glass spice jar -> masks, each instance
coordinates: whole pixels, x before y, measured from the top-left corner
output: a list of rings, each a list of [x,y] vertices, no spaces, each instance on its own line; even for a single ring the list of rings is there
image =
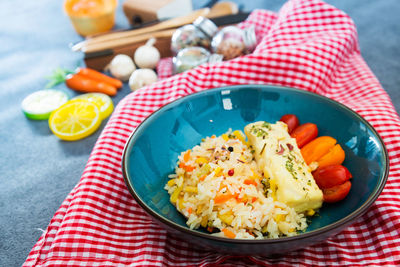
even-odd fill
[[[212,52],[223,55],[224,60],[228,60],[251,53],[254,49],[256,45],[256,38],[255,31],[253,26],[249,28],[241,29],[235,26],[228,26],[223,28],[219,31],[215,35],[212,40]]]
[[[184,48],[188,47],[197,46],[203,47],[206,49],[211,49],[211,42],[212,38],[219,28],[210,20],[204,17],[199,17],[191,24],[186,25],[181,27],[176,30],[171,38],[171,49],[174,55]]]
[[[182,73],[183,72],[194,68],[200,65],[207,63],[219,62],[222,61],[222,55],[212,54],[203,47],[199,47],[193,46],[195,47],[188,47],[181,50],[179,52],[173,59],[173,66],[174,74]]]

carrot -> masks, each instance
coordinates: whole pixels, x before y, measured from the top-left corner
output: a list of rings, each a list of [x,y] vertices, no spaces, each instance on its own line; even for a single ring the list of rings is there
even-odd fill
[[[189,207],[187,211],[188,211],[189,214],[193,213],[192,212],[192,207]]]
[[[191,150],[190,149],[186,151],[183,156],[183,160],[186,162],[189,161],[190,157],[190,154]]]
[[[185,165],[182,161],[179,165],[179,168],[181,168],[188,172],[190,172],[194,170],[196,168],[193,166]]]
[[[251,179],[245,179],[244,182],[244,184],[248,185],[253,184],[255,186],[257,186],[257,182]]]
[[[230,192],[226,192],[228,193],[217,195],[214,199],[214,203],[217,204],[221,204],[227,201],[232,198],[236,198],[239,194],[237,193],[235,194],[231,194]]]
[[[103,93],[108,95],[113,96],[117,93],[117,89],[113,86],[109,84],[104,82],[100,82],[96,80],[91,79],[85,76],[79,74],[76,74],[72,75],[68,75],[65,82],[68,87],[74,90],[81,92],[87,93],[92,92],[96,92]]]
[[[201,181],[204,181],[207,176],[208,175],[204,175],[198,179]]]
[[[76,70],[76,74],[82,75],[87,77],[91,79],[107,83],[117,88],[117,89],[122,87],[123,85],[123,83],[119,80],[106,75],[93,69],[87,68],[79,68]]]
[[[231,238],[232,238],[232,239],[236,237],[236,234],[234,233],[230,230],[226,228],[222,229],[222,231],[226,237]]]

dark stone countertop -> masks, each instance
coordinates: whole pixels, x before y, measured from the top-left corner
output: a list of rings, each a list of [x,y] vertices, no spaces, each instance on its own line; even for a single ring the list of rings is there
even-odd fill
[[[62,1],[43,0],[39,1],[28,1],[17,0],[0,2],[0,57],[0,142],[1,146],[0,167],[0,266],[20,266],[42,233],[40,229],[45,229],[62,202],[79,180],[91,151],[102,129],[88,138],[74,142],[65,142],[60,140],[50,132],[47,121],[32,121],[25,118],[21,111],[20,104],[25,96],[44,87],[47,81],[44,77],[49,75],[56,67],[73,68],[78,64],[82,64],[82,54],[70,52],[69,44],[82,39],[76,34],[62,8]],[[348,0],[329,0],[328,2],[343,10],[353,18],[357,26],[362,55],[392,99],[396,109],[400,110],[400,46],[400,24],[398,18],[400,11],[400,3],[396,0],[376,1]],[[277,11],[284,2],[283,0],[267,1],[244,1],[237,1],[245,11],[249,11],[255,8],[263,8]],[[120,5],[117,12],[117,28],[127,28],[127,23]],[[115,104],[130,92],[126,84],[113,100]],[[209,1],[196,1],[193,7],[197,8]],[[65,88],[66,92],[72,96],[74,92]]]

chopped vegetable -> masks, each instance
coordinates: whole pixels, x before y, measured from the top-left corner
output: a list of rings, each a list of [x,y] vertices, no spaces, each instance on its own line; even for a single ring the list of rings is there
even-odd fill
[[[204,216],[201,221],[200,225],[203,227],[206,227],[208,223],[208,217],[206,216]]]
[[[179,167],[183,169],[187,172],[192,172],[195,168],[194,166],[186,165],[185,163],[181,162],[179,165]]]
[[[239,195],[238,193],[234,194],[233,194],[229,192],[225,192],[227,193],[223,193],[218,195],[214,198],[214,203],[217,204],[221,204],[229,200],[229,199],[237,197]]]
[[[190,149],[186,151],[183,156],[183,160],[186,162],[189,161],[190,157],[191,150]]]
[[[312,140],[317,137],[318,133],[318,129],[316,124],[310,123],[305,123],[295,128],[291,134],[291,137],[295,138],[297,143],[298,147],[301,148]]]
[[[234,239],[236,236],[236,234],[230,230],[226,228],[225,228],[223,229],[222,230],[222,231],[226,237]]]
[[[229,139],[228,134],[222,134],[221,137],[226,141],[230,140]]]
[[[232,225],[231,224],[234,218],[234,216],[232,211],[229,211],[223,214],[218,214],[218,218],[223,222],[228,225]]]
[[[177,202],[179,194],[180,194],[183,188],[183,184],[182,186],[176,188],[174,192],[171,194],[170,201],[175,204]]]
[[[198,191],[197,187],[193,186],[185,186],[183,189],[183,191],[193,193],[197,193]]]
[[[253,184],[251,185],[257,186],[258,185],[256,181],[251,179],[245,179],[243,183],[247,185]]]
[[[314,209],[309,209],[311,210],[307,210],[306,215],[308,216],[312,216],[316,214],[314,213],[316,213]]]
[[[332,187],[326,189],[322,189],[323,193],[324,201],[328,203],[332,203],[337,202],[344,199],[347,195],[349,192],[351,188],[351,183],[350,181],[346,181],[345,183]]]
[[[322,167],[332,165],[338,165],[342,164],[345,158],[345,153],[341,146],[338,144],[336,144],[331,150],[317,161],[319,167]]]
[[[296,115],[292,114],[285,114],[287,115],[283,115],[280,119],[280,121],[284,122],[288,126],[288,130],[289,134],[299,125],[299,120]]]
[[[304,159],[307,164],[318,161],[321,157],[328,153],[335,145],[337,143],[336,139],[333,138],[329,136],[320,136],[322,137],[318,137],[307,144],[301,149],[301,153]]]
[[[342,184],[351,178],[352,178],[352,174],[350,172],[345,166],[339,165],[328,165],[330,166],[326,166],[318,168],[317,170],[313,172],[313,176],[317,184],[321,189],[325,189]]]
[[[215,176],[218,176],[222,174],[222,168],[221,167],[217,167],[214,171],[215,172]]]

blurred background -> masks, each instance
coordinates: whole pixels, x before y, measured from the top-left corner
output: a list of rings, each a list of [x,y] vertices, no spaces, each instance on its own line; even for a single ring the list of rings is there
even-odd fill
[[[31,1],[0,1],[0,147],[0,266],[18,266],[22,264],[64,199],[78,182],[91,151],[106,122],[104,120],[100,130],[85,139],[74,142],[62,142],[52,135],[46,121],[30,121],[23,116],[20,105],[25,96],[39,89],[43,89],[47,82],[45,77],[58,67],[71,68],[83,65],[83,53],[73,53],[69,45],[84,40],[74,30],[67,16],[63,10],[63,2],[51,0]],[[357,27],[362,56],[390,96],[397,111],[400,111],[400,48],[400,26],[398,18],[400,11],[400,2],[396,0],[378,0],[374,1],[352,0],[327,0],[327,2],[347,13],[354,21]],[[282,0],[238,0],[233,2],[237,3],[241,10],[268,9],[277,12],[286,1]],[[117,8],[115,29],[128,29],[129,24],[123,12],[121,4],[125,1],[120,0]],[[218,1],[192,1],[193,9],[214,5]],[[125,86],[113,99],[115,105],[123,98],[132,91]]]

